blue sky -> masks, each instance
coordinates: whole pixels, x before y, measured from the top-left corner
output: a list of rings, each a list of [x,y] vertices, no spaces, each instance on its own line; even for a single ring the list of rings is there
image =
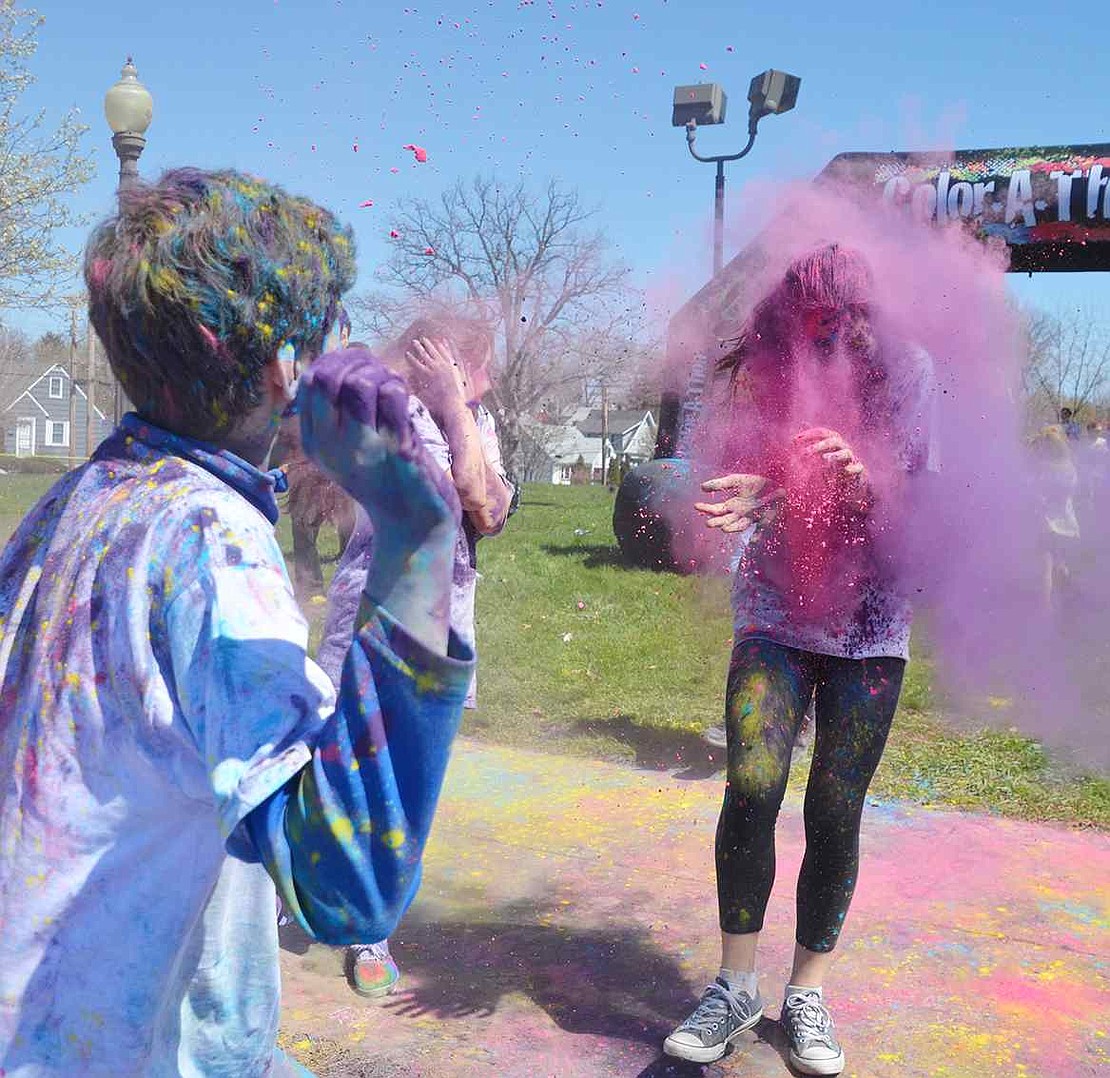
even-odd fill
[[[392,208],[401,195],[435,196],[456,179],[481,172],[542,183],[553,176],[574,185],[601,210],[599,221],[641,282],[682,279],[693,293],[707,277],[713,172],[686,155],[683,132],[669,126],[674,85],[718,80],[730,94],[730,123],[700,133],[701,152],[732,152],[743,144],[746,83],[768,66],[792,71],[804,79],[796,111],[763,121],[754,153],[729,169],[729,221],[744,227],[744,181],[811,176],[839,151],[1001,146],[1103,141],[1110,78],[1097,31],[1070,9],[1017,0],[935,0],[928,4],[865,4],[857,12],[829,0],[753,4],[699,0],[498,0],[465,4],[396,3],[385,0],[194,0],[189,4],[153,2],[140,17],[135,0],[48,0],[28,106],[44,107],[53,119],[75,104],[85,116],[99,174],[76,199],[77,208],[97,218],[111,207],[117,168],[102,110],[103,95],[129,52],[156,102],[141,169],[148,176],[172,165],[233,166],[256,172],[325,203],[357,227],[363,288],[387,253]],[[1077,306],[1099,314],[1108,297],[1106,275],[1043,275],[1013,282],[1020,297],[1053,308]],[[62,324],[63,316],[8,311],[4,321],[34,333]],[[405,143],[426,147],[429,162],[417,165]],[[83,229],[67,237],[76,252],[83,242]]]

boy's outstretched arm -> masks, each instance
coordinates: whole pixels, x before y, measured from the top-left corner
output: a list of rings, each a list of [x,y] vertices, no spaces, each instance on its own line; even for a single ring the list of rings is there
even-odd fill
[[[336,713],[323,727],[308,765],[245,819],[248,834],[276,884],[287,909],[315,936],[330,943],[374,941],[389,936],[417,891],[422,856],[472,670],[472,654],[448,629],[450,583],[459,509],[451,483],[423,452],[408,421],[408,395],[405,386],[368,355],[347,352],[319,360],[303,381],[301,406],[304,449],[365,507],[376,538],[355,636],[343,665]]]

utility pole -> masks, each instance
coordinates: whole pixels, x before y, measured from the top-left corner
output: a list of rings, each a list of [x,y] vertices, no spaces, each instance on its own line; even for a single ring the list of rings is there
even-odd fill
[[[67,446],[67,455],[72,466],[74,460],[74,444],[76,432],[76,382],[75,378],[76,370],[77,344],[77,319],[76,306],[71,306],[70,344],[68,361],[69,415]]]
[[[87,388],[86,411],[86,456],[91,457],[94,449],[96,428],[95,418],[96,380],[96,339],[90,321],[87,320]]]
[[[601,481],[603,485],[607,485],[608,480],[607,471],[607,456],[609,435],[608,412],[608,390],[607,385],[603,383],[601,393],[602,410]]]

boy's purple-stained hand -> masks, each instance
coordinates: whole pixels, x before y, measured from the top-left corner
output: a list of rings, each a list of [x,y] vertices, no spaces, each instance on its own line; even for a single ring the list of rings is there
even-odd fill
[[[409,391],[404,381],[367,350],[355,348],[331,352],[314,361],[300,381],[298,400],[304,452],[366,509],[379,541],[415,550],[434,532],[446,530],[453,534],[460,521],[460,508],[454,486],[423,448],[409,420]]]
[[[365,349],[347,349],[326,354],[313,363],[302,379],[298,393],[303,445],[307,454],[365,507],[374,529],[374,546],[363,596],[372,604],[363,616],[373,617],[373,608],[384,608],[421,644],[442,655],[448,646],[452,560],[461,518],[460,506],[453,484],[422,447],[409,418],[409,395],[406,384]]]

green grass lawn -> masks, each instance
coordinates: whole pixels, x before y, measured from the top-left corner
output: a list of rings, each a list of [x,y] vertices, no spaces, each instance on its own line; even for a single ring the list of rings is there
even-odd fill
[[[478,636],[481,659],[477,711],[467,713],[463,729],[471,736],[514,745],[595,756],[708,775],[720,768],[722,758],[699,739],[701,729],[720,720],[731,633],[726,581],[631,570],[620,563],[611,527],[612,497],[605,489],[527,486],[520,510],[501,537],[483,541],[479,548]],[[1007,729],[970,729],[965,715],[958,728],[942,720],[926,646],[915,644],[920,657],[909,664],[899,712],[871,795],[1106,828],[1110,827],[1110,780],[1076,775],[1060,766],[1035,742]],[[49,477],[0,476],[0,542],[4,541],[24,511],[49,485]],[[304,597],[316,640],[324,606]],[[337,555],[336,534],[325,528],[320,549],[326,559]],[[292,555],[288,523],[283,521],[278,533],[287,556]],[[804,767],[795,767],[794,784],[804,783]]]
[[[478,710],[468,715],[464,728],[473,735],[513,744],[625,759],[645,765],[709,773],[721,765],[720,755],[700,742],[699,730],[720,721],[731,636],[727,581],[630,570],[620,563],[611,526],[612,496],[598,488],[529,486],[520,509],[500,538],[483,541],[479,548],[478,637],[480,658]],[[1110,827],[1110,780],[1068,774],[1034,742],[1006,729],[969,730],[966,715],[956,730],[939,717],[927,647],[915,642],[917,657],[908,667],[899,712],[871,794],[879,798],[894,797],[1034,819],[1062,820],[1088,826]],[[792,782],[803,785],[806,769],[797,766]]]
[[[0,545],[5,544],[25,513],[49,488],[58,477],[46,475],[33,475],[5,474],[0,476]]]

